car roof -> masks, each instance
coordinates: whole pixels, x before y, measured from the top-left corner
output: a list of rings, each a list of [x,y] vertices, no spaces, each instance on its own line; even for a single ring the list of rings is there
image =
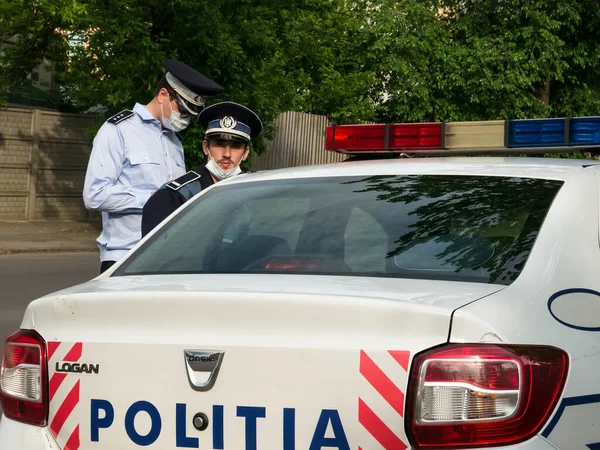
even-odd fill
[[[442,175],[507,176],[561,180],[565,180],[579,173],[587,167],[593,166],[593,170],[600,170],[600,161],[596,160],[555,158],[497,157],[429,157],[419,158],[384,159],[326,164],[260,171],[236,177],[221,183],[225,184],[253,181],[259,181],[307,178],[364,176],[383,175],[436,174]]]

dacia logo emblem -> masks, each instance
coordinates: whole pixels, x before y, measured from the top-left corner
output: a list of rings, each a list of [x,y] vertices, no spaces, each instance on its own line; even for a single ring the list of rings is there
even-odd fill
[[[221,364],[225,352],[209,350],[184,350],[184,355],[188,379],[192,388],[197,391],[208,391],[214,386]]]
[[[230,116],[225,116],[220,120],[220,124],[221,128],[226,128],[230,129],[234,128],[237,124],[236,120],[234,119]]]

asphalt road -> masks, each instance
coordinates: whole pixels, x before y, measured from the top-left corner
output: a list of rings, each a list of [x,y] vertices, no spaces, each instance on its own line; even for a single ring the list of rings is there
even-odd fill
[[[25,309],[29,302],[43,295],[89,280],[98,274],[100,265],[98,252],[83,252],[81,253],[48,253],[0,255],[0,284],[1,288],[0,301],[0,346],[2,346],[6,338],[18,329]]]
[[[25,309],[29,302],[43,295],[89,280],[98,274],[100,265],[98,253],[92,252],[84,252],[80,253],[47,253],[0,255],[0,285],[2,289],[0,296],[0,342],[4,342],[6,338],[19,327]]]

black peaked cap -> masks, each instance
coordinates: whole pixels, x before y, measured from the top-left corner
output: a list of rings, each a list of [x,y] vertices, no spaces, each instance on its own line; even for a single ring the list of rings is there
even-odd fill
[[[262,123],[258,115],[248,108],[244,106],[234,102],[225,101],[211,105],[202,110],[198,117],[198,121],[206,130],[210,122],[221,119],[227,116],[231,117],[237,121],[244,124],[250,128],[250,137],[253,138],[257,137],[262,131]]]
[[[221,92],[224,88],[212,80],[208,78],[186,64],[182,62],[170,59],[168,59],[163,62],[166,69],[183,84],[192,91],[198,95],[213,96]]]

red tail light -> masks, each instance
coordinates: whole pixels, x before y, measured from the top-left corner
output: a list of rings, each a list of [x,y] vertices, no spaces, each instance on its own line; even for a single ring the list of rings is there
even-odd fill
[[[474,345],[452,344],[430,350],[415,357],[411,370],[407,403],[406,430],[412,445],[416,448],[469,448],[512,444],[524,441],[535,435],[546,422],[561,394],[568,371],[568,355],[558,348],[544,346]]]
[[[47,394],[48,390],[46,344],[42,337],[36,332],[32,330],[20,330],[8,338],[5,344],[0,365],[0,402],[6,417],[17,421],[39,426],[45,426],[47,422],[48,406],[48,399]]]

